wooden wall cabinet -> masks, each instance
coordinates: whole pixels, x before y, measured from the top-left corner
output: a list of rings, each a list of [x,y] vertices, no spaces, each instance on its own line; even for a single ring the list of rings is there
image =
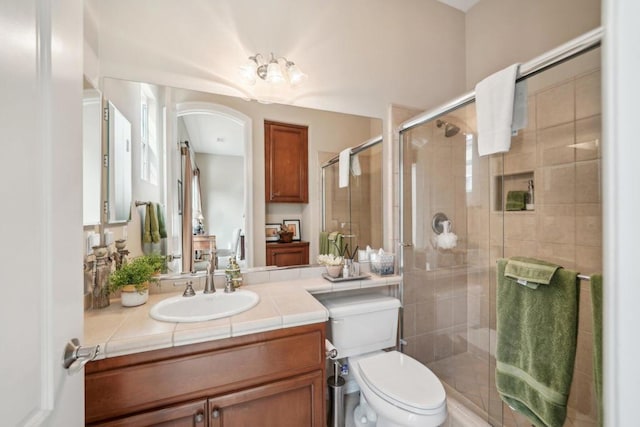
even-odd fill
[[[288,266],[305,265],[309,264],[309,242],[304,242],[281,243],[266,243],[266,265],[270,266],[273,265],[281,267]]]
[[[202,343],[111,358],[90,362],[85,368],[85,419],[88,426],[140,426],[155,425],[221,427],[248,425],[257,426],[264,425],[300,427],[305,426],[320,427],[326,425],[324,391],[325,367],[324,348],[325,328],[324,323],[315,324]]]
[[[265,121],[264,125],[265,139],[265,199],[267,203],[308,203],[308,127],[274,122]]]

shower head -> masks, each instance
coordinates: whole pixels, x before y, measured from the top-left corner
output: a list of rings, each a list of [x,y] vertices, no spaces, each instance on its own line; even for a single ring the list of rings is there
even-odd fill
[[[444,125],[445,129],[445,137],[451,137],[457,135],[460,130],[461,129],[457,126],[448,122],[438,119],[436,122],[437,127],[440,128]]]

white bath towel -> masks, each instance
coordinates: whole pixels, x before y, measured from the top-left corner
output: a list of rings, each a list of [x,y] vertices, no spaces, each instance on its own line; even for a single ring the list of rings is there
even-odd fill
[[[351,158],[351,164],[350,168],[352,176],[360,176],[362,172],[361,170],[361,166],[359,160],[359,156],[355,153]]]
[[[349,183],[350,161],[350,155],[352,149],[348,148],[341,151],[339,155],[339,188],[343,188],[348,187]]]
[[[475,86],[478,136],[478,150],[480,156],[509,151],[511,142],[516,80],[520,64],[514,64],[504,69],[491,75],[480,82]]]

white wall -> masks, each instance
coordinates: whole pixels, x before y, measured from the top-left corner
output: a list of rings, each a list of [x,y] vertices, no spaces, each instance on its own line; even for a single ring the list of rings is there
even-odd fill
[[[481,0],[466,13],[466,87],[471,90],[476,83],[491,74],[516,62],[526,62],[600,25],[600,0],[547,0],[525,1],[503,0]]]
[[[640,210],[640,198],[631,195],[638,195],[640,146],[637,142],[638,128],[638,100],[640,96],[640,83],[638,79],[640,34],[638,19],[640,15],[640,3],[636,0],[605,0],[603,19],[605,27],[603,81],[603,104],[604,138],[611,143],[604,145],[603,161],[604,267],[604,327],[603,331],[604,347],[604,359],[605,426],[629,427],[638,425],[638,386],[640,382],[640,343],[638,336],[640,289],[638,285],[638,238],[640,234],[640,224],[637,217]]]
[[[240,156],[225,156],[201,153],[196,153],[195,159],[200,171],[201,199],[206,233],[215,235],[217,248],[229,248],[231,242],[234,229],[243,228],[245,210],[244,205],[244,158]]]

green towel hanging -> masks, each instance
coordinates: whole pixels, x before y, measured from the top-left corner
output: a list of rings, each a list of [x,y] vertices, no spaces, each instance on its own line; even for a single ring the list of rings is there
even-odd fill
[[[590,278],[592,305],[593,337],[594,342],[593,361],[594,377],[597,401],[598,413],[598,422],[601,427],[604,422],[602,384],[603,379],[602,364],[602,314],[603,292],[603,280],[602,276],[598,274],[594,274]]]
[[[568,396],[572,380],[577,340],[578,308],[578,285],[576,272],[561,268],[556,271],[549,285],[540,286],[535,290],[521,285],[504,275],[507,259],[500,259],[497,264],[497,315],[496,386],[501,397],[509,406],[526,416],[537,426],[562,427],[566,417]]]

